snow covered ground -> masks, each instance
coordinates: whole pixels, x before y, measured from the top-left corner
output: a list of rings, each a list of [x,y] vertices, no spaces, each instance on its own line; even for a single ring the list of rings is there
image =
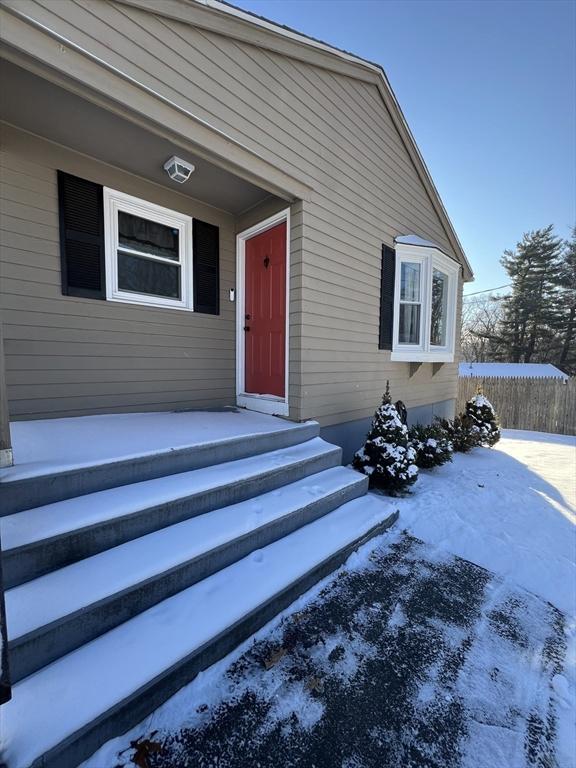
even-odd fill
[[[452,463],[432,471],[422,471],[410,497],[398,500],[396,504],[400,512],[400,524],[417,537],[441,549],[469,560],[484,567],[548,600],[563,611],[572,614],[576,613],[576,439],[568,436],[510,430],[503,430],[503,438],[494,449],[477,449],[469,455],[456,454]]]
[[[377,612],[378,627],[387,615],[387,632],[410,630],[409,642],[421,642],[418,659],[429,645],[439,652],[416,681],[416,693],[406,682],[406,699],[399,700],[392,713],[405,704],[408,712],[422,705],[421,734],[411,731],[413,720],[407,720],[395,746],[402,751],[410,740],[425,741],[431,723],[436,723],[435,740],[446,732],[462,750],[461,756],[428,755],[422,765],[451,765],[496,768],[536,765],[575,768],[574,738],[576,715],[576,439],[536,433],[506,431],[498,447],[455,456],[453,464],[421,474],[411,496],[403,499],[382,498],[382,503],[401,512],[396,530],[369,543],[334,576],[321,583],[256,635],[259,643],[272,648],[297,611],[322,610],[328,594],[342,578],[368,578],[374,567],[371,552],[383,562],[414,536],[424,542],[417,555],[394,561],[395,579],[413,578],[409,592],[388,595],[385,607],[374,604],[355,609],[353,625],[357,627],[363,609],[369,626],[371,610]],[[330,703],[319,688],[333,684],[334,673],[365,687],[364,665],[384,652],[364,644],[364,632],[348,634],[340,644],[349,649],[342,659],[329,656],[338,644],[331,643],[341,629],[317,627],[326,637],[307,649],[303,665],[313,664],[315,652],[335,665],[323,682],[309,665],[306,679],[296,679],[288,660],[277,659],[279,665],[286,664],[285,675],[264,675],[238,683],[238,665],[250,671],[250,641],[199,677],[128,734],[107,744],[84,764],[84,768],[131,764],[130,741],[138,738],[154,740],[194,732],[194,739],[211,731],[216,742],[224,725],[216,719],[234,696],[254,692],[252,712],[261,711],[265,727],[280,725],[284,739],[295,716],[301,727],[317,734]],[[456,682],[437,678],[438,668],[464,652]],[[383,682],[410,663],[410,655],[402,663],[389,660],[380,670]],[[468,720],[455,733],[451,720],[463,713],[447,707],[456,695]],[[370,730],[370,750],[380,738],[384,746],[392,737],[384,726]],[[456,614],[439,615],[434,607],[445,595]],[[471,575],[453,554],[489,570],[494,577],[476,568]],[[456,612],[468,612],[468,599],[477,607],[463,625]],[[352,754],[345,766],[373,765],[373,760],[357,762]],[[242,738],[246,739],[261,724],[253,722]],[[167,766],[160,757],[149,765]],[[257,701],[262,690],[266,702]],[[242,713],[229,711],[232,718]]]

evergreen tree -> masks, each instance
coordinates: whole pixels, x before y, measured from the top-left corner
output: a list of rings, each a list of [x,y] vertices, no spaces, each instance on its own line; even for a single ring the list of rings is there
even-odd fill
[[[451,441],[446,431],[438,421],[431,425],[421,425],[419,424],[409,428],[409,438],[416,455],[415,462],[419,469],[427,469],[442,465],[452,460],[453,446]]]
[[[389,389],[389,382],[381,404],[376,411],[365,444],[354,456],[353,467],[369,477],[370,487],[379,489],[393,495],[397,495],[407,490],[417,479],[418,469],[414,462],[415,452],[409,442],[407,427],[402,421],[395,406],[392,404]]]
[[[471,426],[471,432],[477,436],[477,444],[482,446],[491,447],[499,441],[501,436],[499,423],[496,414],[492,405],[487,398],[483,395],[479,386],[477,394],[466,403],[465,410],[465,416]]]
[[[503,313],[498,340],[500,348],[499,358],[509,362],[529,362],[540,359],[549,352],[557,319],[556,314],[557,287],[560,278],[562,241],[553,235],[553,225],[525,234],[514,251],[506,250],[501,261],[510,277],[512,284],[512,293],[503,299]]]
[[[469,416],[464,414],[457,416],[452,420],[442,419],[437,419],[437,422],[446,433],[452,445],[454,452],[459,452],[466,453],[479,445],[479,433],[473,429],[473,424]]]
[[[557,318],[556,327],[560,341],[556,364],[564,371],[572,375],[576,374],[576,227],[573,228],[571,240],[565,242],[557,280],[558,287],[557,310]]]

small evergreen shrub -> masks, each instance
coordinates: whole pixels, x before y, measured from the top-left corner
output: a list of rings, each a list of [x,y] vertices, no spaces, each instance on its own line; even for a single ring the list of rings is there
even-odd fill
[[[477,394],[466,403],[465,414],[470,422],[472,431],[477,435],[477,444],[487,447],[493,447],[500,439],[501,435],[499,422],[494,409],[491,403],[483,394],[479,386]]]
[[[415,425],[409,429],[409,440],[416,454],[415,461],[416,465],[421,469],[428,469],[442,465],[452,460],[453,446],[449,436],[440,423],[436,422],[431,425]]]
[[[418,469],[415,463],[415,452],[409,441],[407,427],[402,421],[395,406],[391,402],[388,382],[386,392],[383,397],[382,403],[376,411],[365,444],[355,455],[352,466],[369,477],[370,487],[381,490],[391,495],[398,495],[406,491],[417,479]]]
[[[454,452],[460,452],[467,453],[473,448],[479,445],[479,437],[477,432],[473,431],[471,421],[466,414],[461,416],[456,416],[453,420],[443,419],[437,419],[436,423],[445,431],[452,445]]]

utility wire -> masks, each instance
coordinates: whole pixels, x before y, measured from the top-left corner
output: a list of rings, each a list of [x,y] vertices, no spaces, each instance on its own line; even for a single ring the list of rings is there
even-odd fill
[[[483,305],[484,303],[482,298],[476,298],[469,301],[464,300],[463,303],[464,306],[469,307],[477,305]],[[495,302],[503,300],[507,297],[502,295],[500,296],[492,297],[491,302]]]
[[[509,287],[511,287],[511,284],[505,284],[507,285],[503,285],[489,289],[484,290],[464,295],[464,299],[468,298],[469,297],[498,290]]]

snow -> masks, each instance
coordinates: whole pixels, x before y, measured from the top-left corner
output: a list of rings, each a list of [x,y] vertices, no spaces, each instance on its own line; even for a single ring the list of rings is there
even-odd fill
[[[13,690],[13,699],[2,708],[4,758],[11,768],[25,768],[40,755],[155,677],[203,645],[344,546],[362,535],[391,514],[390,507],[379,499],[366,497],[346,503],[331,513],[166,600],[16,684]]]
[[[238,460],[94,493],[20,512],[0,518],[0,531],[3,550],[13,549],[34,542],[135,513],[139,511],[248,479],[304,461],[335,450],[334,446],[317,437],[298,445]]]
[[[482,394],[476,394],[469,402],[474,406],[478,408],[487,408],[494,413],[494,408],[490,401]]]
[[[459,365],[459,377],[487,377],[510,378],[514,377],[531,378],[557,378],[566,381],[570,378],[553,365],[549,364],[507,363],[479,363],[461,362]]]
[[[426,543],[429,560],[440,562],[455,554],[486,568],[499,576],[494,601],[521,587],[553,604],[567,614],[568,667],[552,679],[551,690],[558,707],[558,746],[562,768],[572,767],[576,646],[576,438],[503,429],[503,438],[493,449],[479,448],[466,455],[456,454],[452,463],[421,474],[409,497],[392,499],[371,494],[356,500],[290,536],[263,549],[156,606],[16,685],[12,702],[2,709],[10,768],[21,768],[56,742],[209,639],[339,547],[399,508],[401,526]],[[202,716],[195,711],[199,701],[218,702],[230,685],[224,674],[232,658],[236,658],[252,644],[252,638],[222,661],[204,672],[129,734],[106,744],[83,767],[90,768],[112,765],[122,744],[157,727],[171,729]],[[462,766],[485,768],[506,764],[507,755],[519,752],[513,732],[499,724],[502,697],[507,694],[496,681],[481,699],[495,702],[493,711],[484,710],[479,692],[477,721],[472,721],[468,741],[464,746]],[[281,675],[273,669],[267,680],[279,690],[274,716],[283,721],[291,711],[300,713],[310,728],[322,717],[321,707],[304,687],[293,686],[283,700]],[[472,647],[468,669],[470,691],[489,660],[490,632],[483,633],[482,645]],[[348,638],[340,665],[345,677],[371,650]],[[349,558],[344,570],[371,568],[369,554],[384,541],[380,536]],[[261,638],[287,614],[295,612],[316,598],[329,579],[324,580],[256,635]],[[517,681],[530,676],[530,658],[509,656],[509,674]],[[389,620],[388,629],[401,633],[407,618],[402,602],[398,602]],[[306,481],[312,497],[322,485],[317,476]],[[168,538],[158,552],[169,561],[173,554]],[[342,639],[337,637],[317,653],[327,656]],[[250,525],[263,513],[251,506]],[[503,643],[494,637],[495,651],[502,655]],[[432,692],[432,688],[422,691],[423,703]],[[278,504],[287,503],[279,489]],[[28,733],[36,734],[32,744]]]
[[[576,437],[508,430],[503,430],[503,439],[492,449],[479,448],[467,455],[455,454],[452,463],[430,471],[422,471],[410,497],[396,500],[401,524],[417,537],[443,550],[460,556],[499,574],[511,582],[528,589],[572,616],[576,611]]]
[[[467,455],[455,454],[453,463],[422,473],[409,498],[393,499],[371,495],[355,501],[356,509],[379,502],[385,509],[400,509],[400,524],[426,543],[426,558],[431,562],[446,563],[454,553],[497,573],[495,581],[486,588],[487,607],[500,605],[521,586],[567,613],[566,637],[569,647],[566,671],[553,677],[550,690],[558,706],[557,732],[558,766],[574,768],[574,740],[576,642],[575,605],[576,573],[576,439],[565,436],[506,430],[494,449],[478,448]],[[517,732],[506,724],[507,712],[523,710],[535,696],[534,687],[538,680],[534,660],[524,653],[513,653],[507,642],[481,625],[454,695],[465,697],[476,713],[468,724],[468,735],[463,746],[461,768],[492,768],[509,764],[510,755],[522,756],[523,748]],[[252,639],[202,674],[129,733],[104,745],[82,768],[95,768],[114,763],[119,751],[128,746],[130,740],[157,729],[165,731],[198,726],[207,715],[197,713],[198,702],[205,702],[210,710],[221,700],[259,685],[263,678],[243,680],[241,689],[231,688],[226,672],[232,662],[252,646]],[[320,662],[339,644],[346,650],[343,658],[329,670],[340,670],[345,684],[360,663],[374,651],[359,638],[337,634],[326,637],[313,652]],[[318,708],[310,712],[311,700],[307,692],[286,685],[286,674],[282,675],[282,662],[264,676],[265,684],[287,698],[276,714],[303,711],[312,725],[320,714]],[[316,599],[327,582],[338,583],[338,573],[319,584],[257,634],[253,640],[275,638],[282,617],[300,611]],[[340,572],[370,569],[370,553],[398,534],[398,530],[370,542],[350,557]],[[532,636],[536,645],[546,625],[537,618],[547,605],[534,602],[530,613],[526,613],[524,630]],[[417,693],[421,706],[430,706],[438,690],[432,673]],[[407,620],[401,597],[390,616],[387,629],[400,632]],[[506,661],[492,682],[488,673],[495,657]],[[369,621],[370,608],[355,617],[358,627]],[[523,699],[507,701],[511,690]],[[455,647],[464,638],[454,636]],[[546,690],[537,695],[545,701]]]
[[[555,664],[553,646],[561,637],[545,635],[553,625],[553,617],[547,604],[533,600],[531,595],[517,591],[509,584],[494,580],[486,587],[487,601],[483,611],[488,620],[486,630],[477,634],[470,648],[467,662],[456,683],[456,693],[464,697],[470,714],[468,734],[462,745],[462,768],[492,768],[496,766],[554,765],[560,768],[574,768],[573,730],[576,679],[570,683],[561,675],[550,676],[552,680],[541,677],[539,667],[550,670]],[[559,733],[555,740],[553,732],[545,735],[545,728],[537,735],[533,733],[533,750],[540,755],[527,757],[525,753],[526,742],[522,730],[511,727],[515,713],[521,713],[528,729],[531,722],[545,724],[546,718],[552,716],[552,730],[558,727]],[[564,697],[564,711],[550,711],[549,702],[559,687]],[[556,750],[556,759],[547,760],[539,749],[546,738]],[[505,620],[498,627],[497,616]],[[567,726],[571,733],[562,732]],[[485,673],[492,666],[492,674]]]
[[[301,508],[304,500],[308,503],[338,492],[360,479],[357,473],[343,467],[335,467],[246,501],[225,507],[149,534],[85,559],[9,590],[5,594],[7,612],[10,616],[9,629],[10,639],[15,639],[91,605],[109,596],[130,588],[227,543],[267,525]]]
[[[407,617],[406,617],[400,602],[398,602],[388,622],[388,627],[391,628],[397,629],[404,626],[407,621]]]
[[[12,422],[11,430],[15,466],[0,470],[0,479],[10,481],[145,456],[165,453],[180,449],[260,434],[299,428],[293,422],[254,412],[232,408],[219,411],[196,411],[157,413],[114,414],[58,419]]]
[[[444,249],[440,247],[437,243],[420,237],[415,235],[406,235],[402,236],[397,236],[394,241],[399,244],[416,246],[423,247],[433,248],[444,252]]]
[[[99,768],[116,765],[118,753],[129,746],[129,741],[157,729],[167,730],[184,725],[198,725],[205,717],[204,712],[210,710],[232,692],[230,682],[225,674],[231,664],[261,639],[276,639],[286,618],[296,614],[311,604],[338,575],[345,571],[360,571],[371,567],[371,555],[376,545],[391,534],[387,533],[369,541],[353,553],[342,567],[317,583],[303,595],[220,661],[198,674],[192,682],[185,686],[141,723],[120,737],[109,741],[78,768]],[[339,663],[339,670],[343,678],[349,677],[363,660],[370,657],[374,650],[360,640],[341,635],[328,638],[325,646],[318,649],[325,660],[336,645],[343,645],[346,653]],[[381,499],[365,496],[342,506],[338,512],[344,510],[349,514],[344,518],[348,524],[357,515],[359,526],[353,525],[358,537],[364,525],[362,513],[369,507],[374,516],[369,527],[390,514],[391,507]],[[292,688],[284,715],[291,711],[302,717],[302,724],[309,727],[323,714],[316,706],[317,702],[311,701],[310,692],[301,687],[297,690]],[[279,697],[286,695],[286,687],[282,685],[285,675],[281,662],[268,670],[264,680],[258,679],[258,686],[264,685],[268,693],[273,692]],[[245,691],[252,689],[255,680],[249,677],[232,690],[234,697],[240,698]]]
[[[570,690],[569,683],[565,676],[556,673],[552,680],[552,686],[557,696],[563,707],[567,708],[569,706],[570,696]]]

